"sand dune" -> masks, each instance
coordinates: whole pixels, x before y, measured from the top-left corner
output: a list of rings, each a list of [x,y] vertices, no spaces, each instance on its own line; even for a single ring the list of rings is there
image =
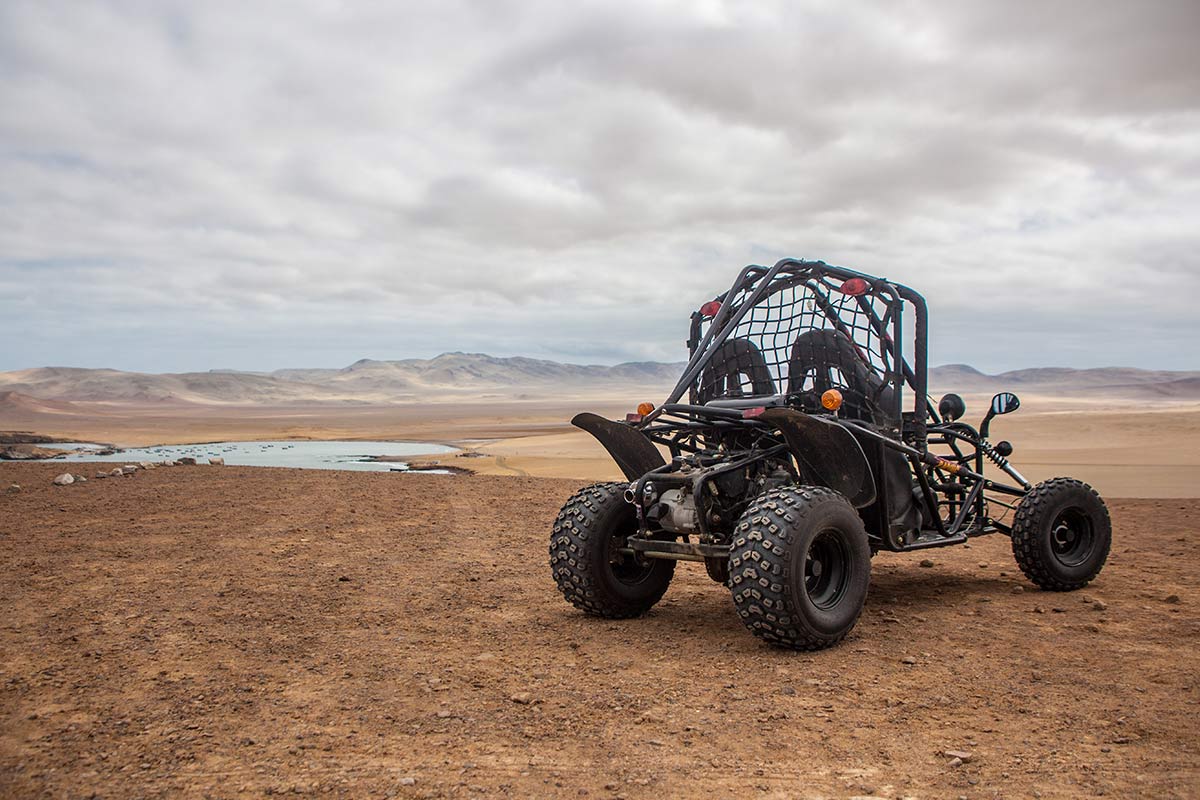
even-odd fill
[[[17,391],[0,391],[0,414],[12,413],[55,414],[73,414],[79,412],[79,407],[70,401],[54,400],[49,400],[31,396]]]

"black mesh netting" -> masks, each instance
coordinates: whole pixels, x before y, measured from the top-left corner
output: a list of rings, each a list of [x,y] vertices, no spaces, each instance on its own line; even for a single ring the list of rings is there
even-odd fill
[[[794,394],[815,403],[828,388],[841,390],[844,400],[842,415],[883,424],[894,422],[898,407],[895,392],[904,381],[894,365],[892,342],[897,302],[869,291],[857,296],[841,291],[842,280],[830,277],[779,274],[766,293],[733,328],[723,343],[710,349],[711,355],[690,391],[691,402],[703,404],[715,400]],[[726,296],[730,319],[755,291],[753,282]]]

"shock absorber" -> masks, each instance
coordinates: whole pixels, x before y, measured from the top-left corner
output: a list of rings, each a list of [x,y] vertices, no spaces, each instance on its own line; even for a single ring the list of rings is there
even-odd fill
[[[985,456],[1021,484],[1023,488],[1028,489],[1032,486],[1009,462],[1007,458],[1013,451],[1012,445],[1008,442],[1002,440],[993,446],[985,440],[981,440],[976,443]]]

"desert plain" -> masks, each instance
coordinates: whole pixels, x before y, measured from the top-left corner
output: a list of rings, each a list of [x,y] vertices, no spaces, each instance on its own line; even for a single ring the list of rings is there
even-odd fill
[[[205,466],[164,468],[67,487],[51,486],[60,464],[0,462],[0,487],[23,487],[0,496],[0,797],[257,797],[276,794],[351,797],[1194,797],[1200,795],[1200,558],[1196,551],[1200,473],[1200,402],[1022,392],[1023,409],[994,423],[993,436],[1014,442],[1013,463],[1033,480],[1066,473],[1092,482],[1107,499],[1116,527],[1109,564],[1089,589],[1064,595],[1039,591],[1017,570],[1006,539],[992,535],[957,548],[875,557],[867,609],[850,638],[830,651],[798,654],[769,649],[743,629],[727,594],[697,565],[682,564],[663,602],[642,619],[612,622],[585,617],[561,600],[547,567],[548,532],[559,506],[581,484],[619,477],[601,448],[566,422],[579,409],[619,416],[649,396],[624,390],[590,397],[444,397],[400,404],[91,402],[8,397],[0,428],[123,445],[291,438],[448,442],[478,456],[437,456],[476,473],[451,476]],[[978,419],[990,395],[968,393],[969,419]]]

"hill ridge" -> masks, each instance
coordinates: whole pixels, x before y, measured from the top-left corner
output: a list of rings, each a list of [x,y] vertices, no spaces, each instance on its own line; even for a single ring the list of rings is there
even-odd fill
[[[267,371],[216,369],[203,372],[143,373],[104,368],[46,367],[0,372],[0,395],[9,405],[39,401],[126,403],[188,403],[227,404],[408,402],[443,397],[470,398],[490,396],[521,397],[524,392],[544,396],[551,392],[600,392],[613,389],[665,390],[674,384],[684,367],[682,362],[631,361],[612,365],[575,364],[525,356],[502,357],[452,350],[428,359],[361,359],[341,368],[286,368]],[[1160,399],[1200,400],[1200,371],[1149,370],[1133,367],[1076,368],[1064,367],[1035,367],[988,374],[966,364],[950,364],[931,368],[929,382],[934,391],[984,392],[1004,389],[1101,395],[1106,392],[1122,397],[1138,395]]]

